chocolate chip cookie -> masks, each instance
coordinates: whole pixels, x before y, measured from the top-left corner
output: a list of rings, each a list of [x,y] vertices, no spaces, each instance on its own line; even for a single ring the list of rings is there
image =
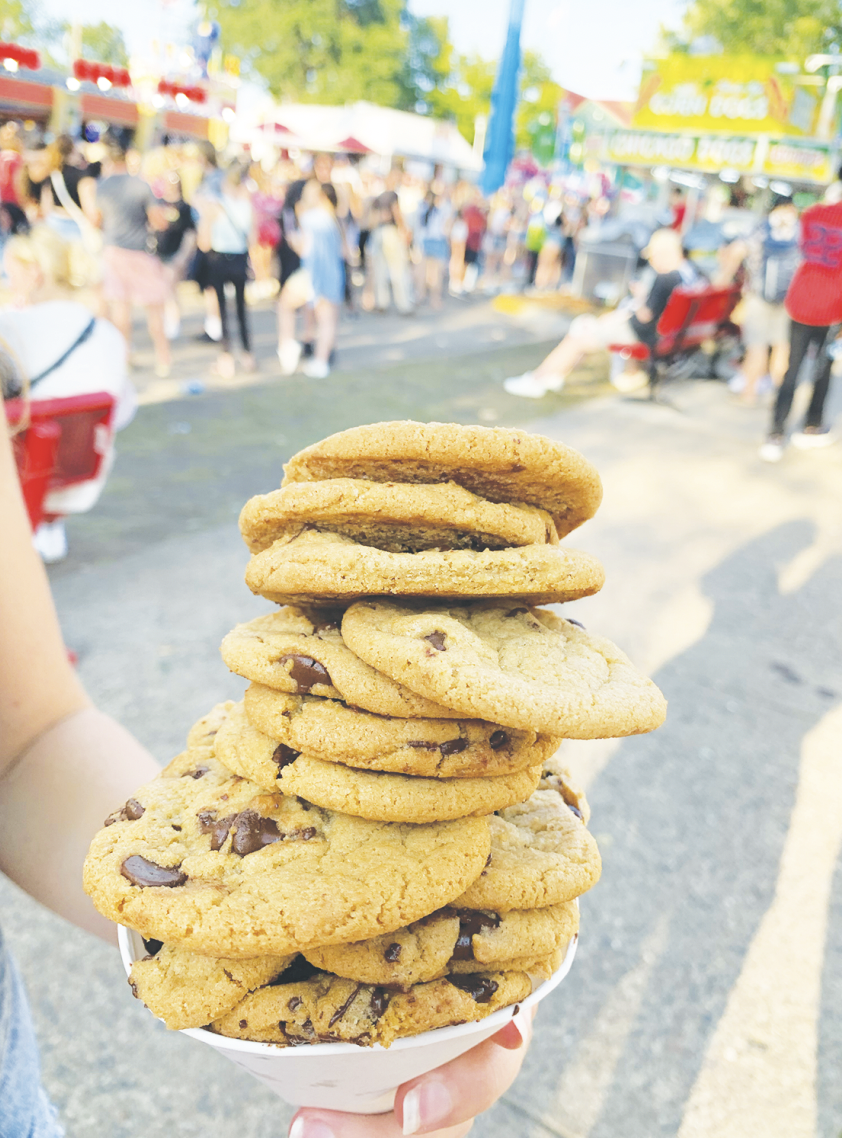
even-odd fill
[[[532,504],[551,513],[561,537],[595,514],[603,495],[597,470],[578,451],[546,438],[516,429],[402,421],[363,425],[335,434],[297,453],[285,467],[284,486],[295,482],[350,478],[382,482],[426,483],[453,482],[492,502]]]
[[[617,646],[550,612],[521,605],[481,604],[470,606],[407,604],[371,599],[351,606],[342,620],[344,642],[366,662],[419,693],[462,712],[509,726],[533,729],[572,738],[608,738],[646,732],[658,727],[665,717],[666,702],[654,683],[639,672]]]
[[[134,963],[129,978],[133,994],[173,1030],[202,1027],[237,1005],[248,993],[269,983],[289,966],[295,958],[295,954],[239,960],[204,956],[173,946],[150,940],[146,944],[148,955]]]
[[[541,908],[574,899],[587,891],[598,881],[601,871],[601,862],[596,843],[577,813],[566,804],[561,794],[554,789],[535,790],[527,801],[501,811],[489,819],[491,830],[491,854],[489,862],[475,882],[453,903],[453,907],[505,913],[515,909]]]
[[[276,784],[286,795],[298,795],[324,808],[376,821],[398,823],[430,823],[470,817],[482,817],[528,798],[538,785],[542,771],[541,764],[510,774],[479,778],[429,778],[356,769],[348,766],[302,755],[282,765]]]
[[[272,782],[267,781],[273,766],[284,766],[297,753],[358,768],[435,778],[470,778],[511,774],[543,762],[557,750],[560,740],[554,736],[540,736],[533,732],[501,727],[478,720],[414,720],[387,718],[345,706],[338,701],[286,694],[258,684],[251,684],[244,697],[245,718],[239,708],[234,708],[217,738],[217,753],[232,770],[270,788],[278,776],[277,768]],[[269,749],[272,739],[284,745],[282,750]]]
[[[517,598],[532,604],[563,602],[597,593],[605,580],[602,567],[594,556],[562,545],[531,545],[501,550],[459,550],[392,553],[366,546],[335,533],[304,530],[295,536],[280,538],[267,549],[251,557],[244,576],[251,591],[279,604],[342,604],[370,596],[432,597],[459,600],[469,598]]]
[[[305,526],[346,536],[359,544],[395,553],[439,549],[500,549],[531,544],[558,544],[556,526],[548,513],[533,506],[488,501],[452,482],[429,485],[373,482],[357,479],[339,478],[316,482],[296,482],[249,500],[240,515],[240,530],[252,554],[270,547],[277,539],[298,533]]]
[[[308,950],[304,955],[316,967],[352,980],[407,989],[414,984],[439,978],[451,972],[476,972],[490,967],[503,971],[513,970],[502,965],[516,959],[544,959],[565,945],[578,932],[579,918],[577,905],[573,901],[541,909],[513,911],[503,914],[447,907],[402,929],[371,940]]]
[[[395,1039],[458,1023],[473,1022],[526,998],[532,992],[532,982],[526,973],[490,971],[414,985],[407,993],[348,980],[317,971],[310,978],[284,983],[263,987],[245,997],[239,1005],[209,1025],[210,1030],[225,1036],[290,1046],[326,1042],[352,1042],[364,1047],[377,1043],[387,1048]]]
[[[476,818],[426,825],[384,824],[322,809],[297,798],[266,792],[254,783],[231,774],[205,747],[179,755],[160,776],[138,790],[93,839],[84,867],[84,886],[102,915],[151,937],[206,955],[239,958],[284,954],[317,945],[363,939],[400,927],[448,903],[478,875],[489,853],[488,820]]]
[[[381,715],[409,718],[419,717],[452,718],[458,714],[418,695],[370,667],[345,646],[340,630],[342,611],[288,606],[235,627],[224,639],[221,646],[222,659],[232,671],[248,679],[285,692],[314,695],[340,700]]]

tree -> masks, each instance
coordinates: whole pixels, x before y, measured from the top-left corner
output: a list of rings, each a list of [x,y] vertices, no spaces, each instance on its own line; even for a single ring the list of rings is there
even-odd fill
[[[33,5],[25,0],[0,0],[0,39],[6,42],[12,42],[34,36],[35,31]]]
[[[521,98],[516,115],[515,132],[516,148],[530,148],[537,121],[549,115],[554,124],[559,102],[564,93],[563,88],[552,80],[550,69],[537,53],[526,51],[523,57],[521,84]]]
[[[218,0],[207,12],[220,22],[225,50],[241,57],[246,68],[260,74],[276,97],[312,102],[343,103],[364,99],[387,106],[404,106],[408,97],[407,52],[410,34],[402,22],[403,0],[282,0]]]
[[[757,55],[784,56],[802,61],[808,54],[837,49],[842,42],[842,14],[838,0],[694,0],[686,12],[682,29],[676,33],[665,33],[666,45],[674,50],[686,50],[696,40],[711,37],[726,54],[748,53]]]
[[[128,54],[122,31],[118,28],[104,21],[95,24],[83,25],[81,31],[81,44],[82,54],[85,58],[124,67],[128,66]]]

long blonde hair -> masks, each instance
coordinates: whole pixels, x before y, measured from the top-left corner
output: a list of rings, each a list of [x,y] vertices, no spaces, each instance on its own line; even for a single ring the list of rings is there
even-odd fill
[[[4,257],[12,258],[25,265],[38,267],[43,277],[45,286],[69,290],[73,289],[71,259],[68,245],[51,229],[44,225],[34,226],[29,233],[12,236],[7,242],[4,249]]]

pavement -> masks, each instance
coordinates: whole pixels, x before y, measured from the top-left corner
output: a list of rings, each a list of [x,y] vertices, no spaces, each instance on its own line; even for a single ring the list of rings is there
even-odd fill
[[[241,582],[246,555],[235,528],[238,509],[248,494],[278,485],[283,459],[318,436],[354,423],[398,416],[521,425],[575,445],[598,465],[606,487],[603,507],[570,540],[602,558],[608,577],[602,593],[569,606],[570,614],[619,643],[660,685],[671,703],[667,723],[655,734],[621,741],[564,743],[569,763],[587,785],[605,868],[600,884],[583,899],[579,955],[570,976],[542,1005],[521,1078],[471,1131],[478,1138],[838,1138],[842,1129],[842,751],[838,742],[842,725],[842,445],[819,452],[788,451],[780,466],[764,466],[755,455],[767,413],[739,407],[718,382],[677,384],[666,406],[609,394],[602,360],[562,392],[535,403],[504,395],[499,379],[535,363],[547,348],[541,333],[480,302],[447,309],[447,319],[469,321],[448,351],[432,352],[435,329],[400,362],[389,361],[384,323],[378,366],[348,366],[317,386],[298,377],[148,403],[122,437],[115,471],[96,510],[68,525],[72,555],[50,573],[65,634],[90,693],[164,761],[179,750],[190,724],[217,701],[238,696],[244,684],[219,662],[218,643],[229,627],[266,609]],[[292,1111],[259,1084],[195,1041],[168,1031],[130,998],[116,953],[63,923],[4,882],[0,886],[2,923],[30,988],[47,1086],[71,1136],[257,1138],[283,1135]],[[474,330],[486,322],[517,341],[480,343]],[[842,412],[838,380],[831,415]]]

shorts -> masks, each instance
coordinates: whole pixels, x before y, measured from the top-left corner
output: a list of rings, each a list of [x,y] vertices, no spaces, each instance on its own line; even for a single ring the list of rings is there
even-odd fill
[[[479,249],[465,248],[464,261],[466,265],[478,264],[480,253]]]
[[[444,238],[424,237],[422,241],[423,255],[428,258],[445,261],[449,259],[450,252],[448,241]]]
[[[773,304],[754,294],[750,294],[745,297],[743,308],[742,337],[745,347],[769,347],[789,344],[790,319],[783,304]]]
[[[165,268],[158,258],[145,251],[129,250],[107,245],[102,252],[103,284],[103,295],[106,300],[130,303],[145,307],[164,305],[169,298],[171,290]]]
[[[612,344],[630,345],[638,343],[639,339],[630,325],[630,311],[618,309],[600,316],[585,314],[579,315],[572,321],[568,334],[580,340],[584,350],[589,352],[604,351]]]

